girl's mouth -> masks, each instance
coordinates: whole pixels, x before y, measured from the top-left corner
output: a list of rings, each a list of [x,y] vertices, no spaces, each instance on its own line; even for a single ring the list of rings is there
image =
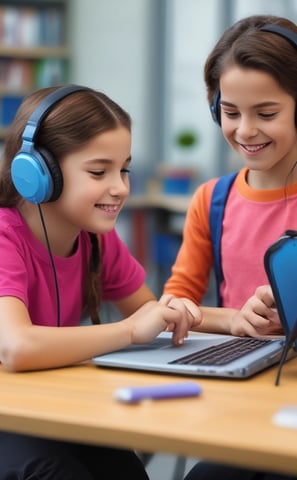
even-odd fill
[[[271,142],[266,142],[268,143],[264,143],[255,145],[248,145],[239,143],[240,147],[248,153],[250,154],[254,154],[266,148]]]
[[[99,209],[104,211],[106,213],[112,215],[114,215],[118,213],[120,209],[121,205],[119,204],[114,205],[108,204],[98,204],[94,205]]]

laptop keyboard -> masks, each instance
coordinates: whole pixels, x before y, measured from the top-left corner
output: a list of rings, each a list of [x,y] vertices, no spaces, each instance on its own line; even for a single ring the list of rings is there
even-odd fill
[[[218,345],[215,345],[193,353],[168,363],[174,364],[205,365],[225,365],[268,344],[271,340],[251,338],[236,338]]]

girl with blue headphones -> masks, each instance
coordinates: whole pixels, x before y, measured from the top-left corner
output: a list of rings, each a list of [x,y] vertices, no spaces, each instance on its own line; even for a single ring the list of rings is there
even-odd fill
[[[144,269],[132,256],[115,231],[115,222],[129,194],[129,171],[131,160],[131,123],[128,114],[107,96],[92,89],[74,85],[69,85],[58,88],[48,88],[33,93],[24,100],[9,131],[5,145],[0,175],[0,358],[3,368],[12,371],[38,370],[72,365],[91,358],[96,355],[125,347],[133,343],[149,342],[165,329],[173,332],[173,342],[180,343],[193,323],[200,321],[199,310],[188,303],[188,310],[182,302],[174,305],[171,296],[156,300],[146,285]],[[54,441],[9,433],[0,432],[0,479],[92,480],[105,478],[117,480],[123,476],[130,479],[148,479],[141,461],[134,452]],[[121,321],[100,325],[98,310],[103,300],[112,301],[125,318]],[[86,307],[93,325],[80,325],[81,314]]]

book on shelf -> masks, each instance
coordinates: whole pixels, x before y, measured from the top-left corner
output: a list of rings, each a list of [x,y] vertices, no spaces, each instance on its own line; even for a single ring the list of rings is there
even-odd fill
[[[17,29],[18,31],[18,45],[29,48],[34,47],[39,44],[40,34],[40,24],[38,12],[35,8],[23,8],[19,10],[19,16]]]
[[[67,75],[67,60],[62,58],[53,58],[55,48],[66,44],[66,8],[64,3],[44,1],[37,2],[31,1],[23,3],[19,0],[15,3],[5,2],[0,5],[0,127],[5,129],[11,124],[20,105],[25,95],[36,89],[65,83]],[[43,49],[32,53],[29,49],[39,47],[53,47],[53,52],[43,56]],[[16,51],[10,53],[10,49],[15,47]]]
[[[1,36],[0,41],[2,45],[9,46],[13,46],[18,45],[18,34],[17,27],[19,14],[19,10],[17,7],[5,6],[0,7],[0,26],[1,24],[0,30]]]
[[[10,59],[0,58],[0,88],[9,91],[30,90],[34,85],[34,71],[32,62],[28,60],[22,59]]]
[[[48,86],[52,86],[59,85],[65,82],[65,76],[66,78],[65,69],[65,63],[63,59],[48,58],[36,61],[35,74],[35,84],[36,88],[43,88]]]
[[[53,7],[48,7],[40,10],[40,30],[41,34],[40,39],[40,44],[47,46],[60,46],[65,44],[65,22],[64,15],[61,9]]]
[[[0,7],[0,42],[3,46],[33,48],[39,46],[59,46],[65,44],[65,23],[64,12],[62,8],[44,5],[40,7],[33,6],[29,7],[20,6],[20,7],[5,5]]]
[[[66,77],[66,67],[64,59],[48,58],[38,60],[16,59],[12,59],[0,58],[0,86],[1,90],[12,92],[17,91],[28,91],[34,88],[41,88],[65,83]]]

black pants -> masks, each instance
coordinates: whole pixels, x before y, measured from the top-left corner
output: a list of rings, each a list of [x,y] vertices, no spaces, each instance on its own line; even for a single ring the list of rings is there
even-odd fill
[[[0,432],[0,480],[118,480],[125,478],[132,480],[149,480],[141,461],[133,451],[77,444],[68,442],[56,441],[22,435]]]
[[[213,463],[201,461],[194,466],[187,475],[184,480],[296,480],[296,477],[287,476],[279,474],[275,474],[266,472],[256,472],[252,470],[244,469],[235,467],[231,467]]]

